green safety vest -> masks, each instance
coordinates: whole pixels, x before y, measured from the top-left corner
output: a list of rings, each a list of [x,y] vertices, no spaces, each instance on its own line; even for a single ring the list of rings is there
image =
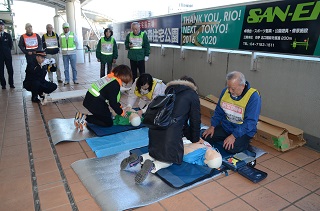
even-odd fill
[[[91,84],[91,87],[88,91],[95,97],[99,97],[100,95],[100,91],[107,85],[111,82],[117,79],[113,78],[115,77],[110,78],[106,76],[104,77],[103,77],[97,81]],[[121,95],[120,90],[117,96],[117,102],[120,102],[120,99]],[[106,103],[108,103],[108,101],[106,98]]]
[[[62,34],[61,35],[61,49],[65,51],[70,50],[75,50],[76,48],[76,46],[74,42],[74,33],[72,32],[71,31],[68,37],[68,40],[66,40],[66,37],[64,33]]]
[[[140,35],[136,36],[132,33],[134,32],[130,32],[129,39],[129,43],[130,41],[133,45],[134,46],[130,49],[142,49],[143,40],[144,32],[141,32]]]
[[[103,38],[101,38],[101,54],[106,55],[112,55],[113,53],[113,47],[114,39],[115,38],[111,37],[111,41],[107,41]]]

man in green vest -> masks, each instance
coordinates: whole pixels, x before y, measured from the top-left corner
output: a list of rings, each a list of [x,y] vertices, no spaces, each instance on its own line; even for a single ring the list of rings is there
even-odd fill
[[[125,45],[126,50],[128,50],[128,58],[130,59],[130,63],[133,76],[133,82],[137,77],[137,69],[139,69],[139,71],[140,75],[145,72],[145,62],[148,61],[150,53],[150,44],[146,33],[140,31],[140,24],[137,22],[133,22],[131,25],[132,32],[131,32],[126,36]]]
[[[78,43],[77,36],[72,32],[70,32],[68,23],[64,23],[63,26],[63,31],[64,31],[60,36],[60,44],[62,52],[64,67],[65,80],[64,85],[68,85],[70,81],[69,74],[69,60],[71,65],[72,70],[73,80],[74,84],[79,84],[77,80],[76,59],[76,51]]]
[[[59,41],[59,36],[55,33],[53,31],[53,27],[51,24],[47,24],[46,28],[47,32],[47,33],[42,36],[43,49],[46,51],[46,58],[49,59],[53,58],[55,61],[57,69],[56,67],[57,80],[59,84],[64,82],[61,79],[61,75],[59,63],[59,46],[60,48]],[[53,72],[48,71],[48,77],[51,82],[53,82]]]

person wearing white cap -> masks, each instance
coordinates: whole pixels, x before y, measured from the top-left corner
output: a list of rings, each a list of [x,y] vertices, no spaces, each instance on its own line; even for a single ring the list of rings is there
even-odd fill
[[[36,51],[42,50],[42,43],[41,39],[39,35],[35,33],[33,33],[32,26],[29,22],[25,26],[26,33],[21,36],[18,45],[21,50],[25,55],[26,56],[27,64],[29,63],[33,63],[33,61],[35,58]]]
[[[76,51],[78,43],[77,37],[75,33],[69,31],[69,25],[66,21],[66,23],[64,23],[62,27],[64,32],[60,35],[60,39],[59,39],[62,52],[64,67],[65,80],[64,85],[68,85],[70,81],[69,74],[69,60],[71,65],[72,70],[73,80],[74,84],[79,84],[77,80],[76,59]]]
[[[0,80],[2,88],[2,89],[6,89],[6,81],[4,75],[4,64],[5,64],[7,69],[9,82],[10,88],[15,88],[13,80],[13,75],[12,58],[11,51],[13,44],[12,39],[10,34],[5,32],[4,29],[5,28],[3,20],[0,20]]]

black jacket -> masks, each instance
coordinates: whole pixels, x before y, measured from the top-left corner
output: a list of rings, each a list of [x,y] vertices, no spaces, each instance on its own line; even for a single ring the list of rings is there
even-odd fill
[[[108,84],[100,91],[100,95],[99,97],[95,97],[88,91],[83,102],[84,107],[88,109],[92,114],[106,116],[104,115],[109,114],[110,111],[108,105],[103,99],[107,99],[109,104],[114,111],[119,115],[121,115],[123,111],[121,107],[121,104],[117,102],[117,96],[120,90],[120,86],[117,80],[114,80]]]
[[[179,117],[179,121],[175,123],[165,130],[149,129],[149,155],[159,161],[171,163],[181,164],[183,157],[184,153],[182,137],[184,136],[183,132],[184,126],[188,124],[189,119],[190,131],[190,141],[194,142],[198,142],[200,137],[200,127],[201,121],[200,108],[200,104],[199,97],[196,91],[196,87],[190,82],[178,80],[176,81],[172,81],[167,84],[166,93],[172,88],[173,88],[176,94],[176,98],[173,113],[173,117]]]
[[[45,79],[47,72],[47,65],[42,66],[42,68],[40,64],[39,65],[36,59],[34,59],[32,63],[28,64],[26,70],[26,74],[25,81],[31,81],[36,80],[42,82],[46,81]]]
[[[0,40],[0,56],[11,57],[11,51],[13,44],[13,42],[10,34],[5,32],[3,32],[3,35]]]

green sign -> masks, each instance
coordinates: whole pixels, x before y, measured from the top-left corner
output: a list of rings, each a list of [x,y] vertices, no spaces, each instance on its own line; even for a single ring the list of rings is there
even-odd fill
[[[181,18],[182,24],[181,28],[182,36],[182,46],[198,46],[218,48],[238,49],[242,29],[242,25],[245,11],[245,6],[238,6],[240,7],[235,7],[212,10],[202,11],[190,13],[182,14]]]
[[[320,56],[320,37],[319,35],[318,41],[314,54],[316,56]]]

